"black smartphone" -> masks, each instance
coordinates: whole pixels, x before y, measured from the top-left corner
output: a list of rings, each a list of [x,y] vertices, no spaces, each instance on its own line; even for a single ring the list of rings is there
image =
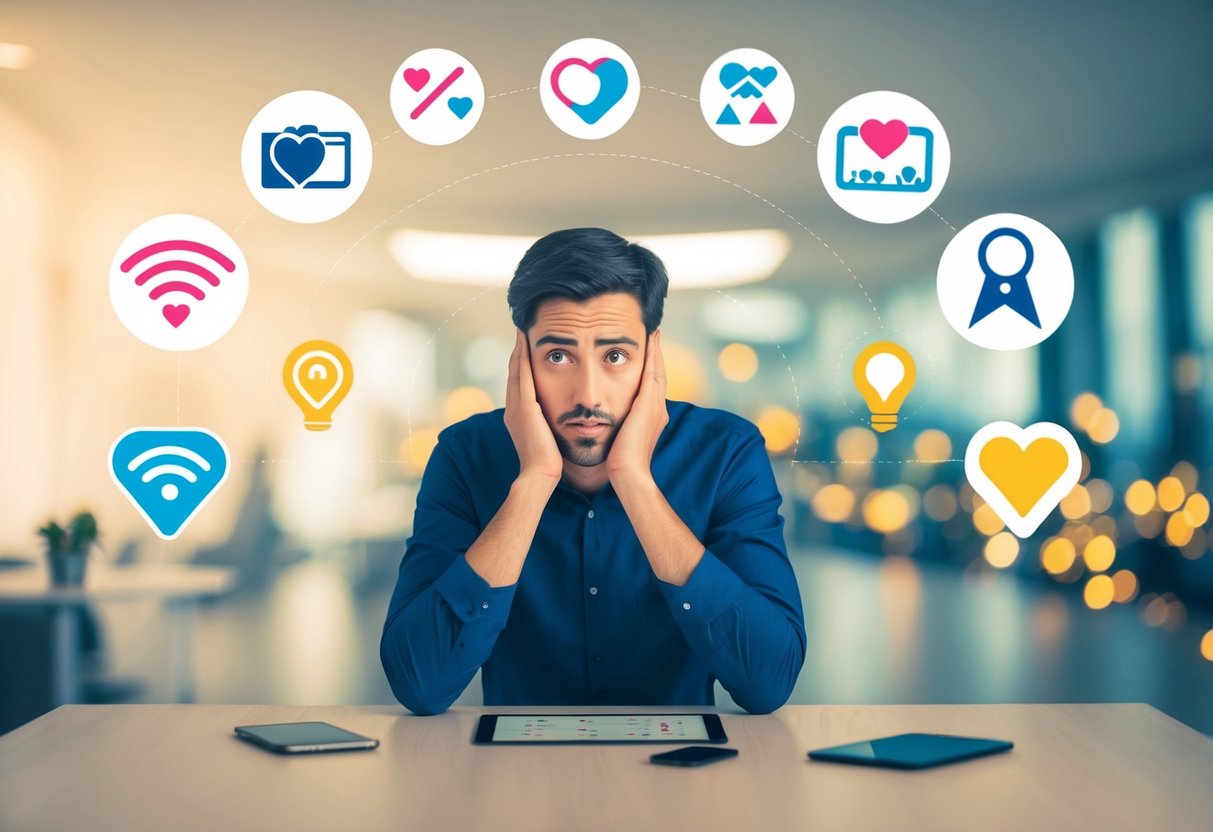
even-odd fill
[[[736,757],[739,752],[735,749],[706,746],[688,746],[671,751],[650,755],[650,761],[655,764],[688,767],[702,766],[721,760]]]
[[[814,760],[903,769],[922,769],[1007,751],[1014,746],[1010,741],[938,734],[910,733],[811,751],[807,755]]]
[[[238,726],[234,730],[238,737],[271,751],[284,754],[373,749],[379,745],[378,740],[354,733],[325,722],[298,722],[260,725]]]

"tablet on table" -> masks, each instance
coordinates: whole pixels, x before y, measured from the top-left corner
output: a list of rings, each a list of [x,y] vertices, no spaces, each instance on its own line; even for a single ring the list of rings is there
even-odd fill
[[[727,743],[727,737],[717,714],[677,714],[485,714],[481,716],[473,742],[477,744],[637,744],[678,743]]]

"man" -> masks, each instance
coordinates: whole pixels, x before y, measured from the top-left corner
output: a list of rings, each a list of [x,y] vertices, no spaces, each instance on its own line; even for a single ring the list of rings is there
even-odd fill
[[[805,633],[799,593],[783,540],[778,493],[760,433],[740,416],[668,400],[659,329],[668,282],[663,264],[653,253],[602,228],[560,230],[537,241],[520,261],[507,294],[518,336],[511,356],[505,409],[477,415],[444,430],[422,477],[414,523],[384,627],[380,656],[393,693],[416,714],[440,714],[460,695],[481,666],[485,705],[713,705],[715,679],[750,713],[768,713],[786,702],[804,661]]]

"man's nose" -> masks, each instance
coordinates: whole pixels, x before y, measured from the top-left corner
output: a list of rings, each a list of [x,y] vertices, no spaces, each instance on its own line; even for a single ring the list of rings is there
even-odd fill
[[[588,409],[597,407],[602,404],[599,397],[601,384],[600,375],[596,367],[582,365],[577,374],[576,386],[574,392],[577,403]]]

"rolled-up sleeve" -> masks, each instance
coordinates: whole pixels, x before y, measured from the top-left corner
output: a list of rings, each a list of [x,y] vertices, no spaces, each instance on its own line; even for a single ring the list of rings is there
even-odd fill
[[[703,544],[706,550],[685,586],[659,582],[659,586],[692,650],[705,661],[736,703],[751,713],[768,713],[782,706],[789,698],[805,659],[806,637],[800,593],[783,537],[783,519],[778,512],[781,501],[761,434],[753,427],[740,437],[725,469]]]

